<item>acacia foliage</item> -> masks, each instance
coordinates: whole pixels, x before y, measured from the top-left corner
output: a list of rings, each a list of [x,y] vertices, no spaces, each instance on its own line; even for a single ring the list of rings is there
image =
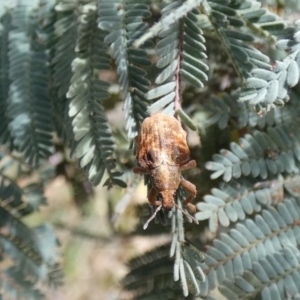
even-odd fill
[[[161,110],[164,114],[177,115],[186,126],[201,133],[202,149],[195,147],[192,151],[200,168],[210,171],[210,179],[205,172],[188,174],[199,190],[196,218],[202,226],[192,225],[191,243],[187,241],[183,222],[192,220],[177,209],[168,214],[159,211],[152,233],[159,232],[162,225],[171,225],[171,245],[156,249],[130,263],[131,270],[124,280],[124,287],[137,299],[174,299],[189,295],[206,299],[216,299],[220,291],[229,299],[253,299],[258,296],[264,299],[297,299],[299,292],[297,284],[299,275],[299,165],[300,161],[299,110],[299,61],[300,21],[290,23],[255,0],[179,0],[175,1],[127,0],[19,0],[14,3],[6,1],[0,3],[0,143],[6,153],[18,153],[23,163],[33,170],[43,166],[56,151],[57,139],[73,155],[91,183],[127,187],[127,197],[137,184],[131,169],[134,163],[135,139],[142,121],[148,116]],[[7,166],[1,170],[0,203],[1,225],[0,244],[5,254],[10,254],[16,266],[0,271],[17,284],[15,295],[28,291],[28,299],[39,299],[43,296],[34,286],[39,281],[52,281],[57,265],[57,258],[54,254],[56,243],[54,235],[46,225],[36,229],[27,228],[20,219],[37,209],[45,200],[37,186],[21,188],[5,174]],[[108,122],[108,108],[116,108],[119,102],[123,102],[122,120]],[[205,232],[217,234],[217,238],[206,243],[204,258],[199,249],[204,248],[196,236]],[[187,195],[180,189],[176,195],[178,207]],[[0,286],[8,293],[13,288],[1,278]],[[32,273],[32,280],[28,282],[18,275]],[[47,241],[39,240],[42,231]],[[115,130],[116,123],[125,129]],[[131,151],[123,147],[129,143]],[[279,51],[270,51],[276,46]],[[151,183],[145,178],[149,188]]]

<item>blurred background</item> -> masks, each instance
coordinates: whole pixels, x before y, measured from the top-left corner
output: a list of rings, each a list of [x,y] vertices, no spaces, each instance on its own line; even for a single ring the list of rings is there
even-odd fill
[[[121,290],[121,280],[128,270],[126,264],[128,260],[169,240],[169,235],[149,237],[129,235],[131,231],[136,225],[142,226],[134,208],[134,204],[146,201],[146,190],[142,182],[134,193],[129,206],[115,228],[112,219],[112,204],[116,203],[122,195],[122,191],[113,190],[107,191],[106,187],[97,187],[87,201],[78,207],[72,186],[63,176],[58,176],[48,185],[45,192],[49,205],[42,208],[40,213],[31,216],[25,221],[32,225],[37,225],[47,220],[52,224],[60,242],[63,255],[62,261],[65,274],[64,285],[57,290],[49,289],[46,293],[48,299],[96,299],[119,299]]]

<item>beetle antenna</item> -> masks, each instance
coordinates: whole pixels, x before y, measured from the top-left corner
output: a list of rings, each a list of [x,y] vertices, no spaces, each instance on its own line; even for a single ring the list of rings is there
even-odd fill
[[[153,214],[147,221],[144,225],[143,227],[144,231],[148,226],[150,222],[154,219],[157,213],[161,210],[162,206],[161,204],[160,207],[159,205]]]
[[[183,214],[190,218],[197,224],[199,224],[198,220],[185,211],[180,207],[176,204],[175,203],[175,207],[180,210],[181,210]]]

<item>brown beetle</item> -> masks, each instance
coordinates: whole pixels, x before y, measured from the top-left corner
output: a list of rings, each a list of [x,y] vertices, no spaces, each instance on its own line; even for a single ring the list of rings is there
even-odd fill
[[[190,159],[190,152],[186,140],[186,133],[181,126],[180,122],[174,117],[159,113],[145,119],[142,124],[140,133],[137,137],[137,145],[138,149],[136,157],[138,162],[138,166],[134,167],[133,171],[137,174],[149,174],[152,182],[152,188],[149,193],[148,199],[151,204],[157,207],[157,210],[144,226],[144,229],[155,216],[158,211],[162,208],[166,210],[170,210],[175,206],[174,197],[177,189],[181,186],[191,193],[189,197],[182,203],[187,207],[190,212],[195,212],[196,208],[191,202],[197,193],[195,185],[188,181],[181,178],[181,171],[196,167],[196,161]]]

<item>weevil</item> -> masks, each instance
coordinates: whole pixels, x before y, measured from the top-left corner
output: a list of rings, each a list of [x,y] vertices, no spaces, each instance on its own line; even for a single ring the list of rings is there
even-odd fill
[[[149,174],[152,182],[152,188],[149,193],[148,200],[151,204],[157,207],[156,211],[145,225],[149,223],[155,216],[158,211],[162,208],[168,211],[172,209],[176,205],[174,199],[175,194],[180,185],[187,190],[190,194],[183,202],[182,204],[187,207],[190,212],[195,212],[196,208],[191,202],[197,193],[195,185],[188,181],[181,178],[181,171],[196,167],[196,162],[190,158],[190,151],[186,139],[186,131],[182,128],[181,124],[175,117],[166,115],[161,113],[157,113],[145,119],[142,124],[140,132],[136,139],[137,145],[137,154],[136,156],[138,164],[133,170],[135,174]]]

